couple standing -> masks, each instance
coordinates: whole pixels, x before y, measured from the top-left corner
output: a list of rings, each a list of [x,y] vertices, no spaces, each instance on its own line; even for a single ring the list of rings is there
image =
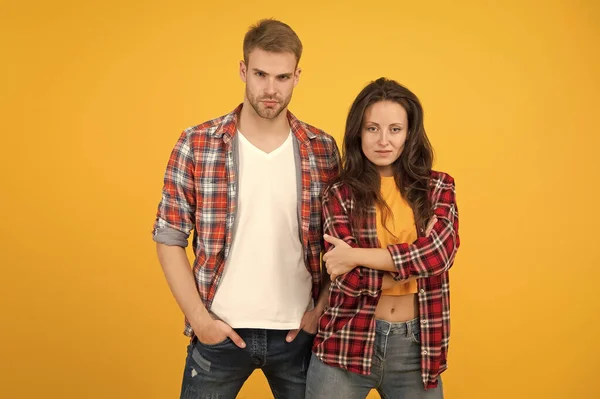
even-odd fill
[[[243,102],[231,113],[183,131],[170,156],[153,233],[159,259],[171,291],[186,317],[185,334],[190,337],[180,398],[234,398],[254,369],[261,368],[276,399],[325,398],[365,398],[373,387],[385,398],[443,398],[440,374],[446,369],[449,329],[449,271],[460,243],[454,181],[448,174],[432,171],[432,149],[424,130],[422,105],[412,92],[392,80],[380,78],[367,85],[354,100],[346,122],[342,162],[334,138],[294,117],[287,108],[300,76],[301,41],[289,26],[276,20],[262,20],[246,33],[239,73],[246,86]],[[195,262],[190,266],[185,250],[191,231]]]

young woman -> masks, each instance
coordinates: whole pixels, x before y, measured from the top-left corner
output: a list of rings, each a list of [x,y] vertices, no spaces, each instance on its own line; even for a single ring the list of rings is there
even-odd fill
[[[323,257],[332,281],[328,308],[320,320],[308,374],[306,398],[364,399],[373,387],[385,398],[443,398],[440,373],[445,370],[449,338],[449,287],[448,270],[452,265],[459,245],[458,222],[454,181],[448,174],[432,171],[432,150],[423,125],[423,111],[419,100],[411,91],[392,80],[381,78],[366,86],[354,101],[346,122],[343,169],[339,177],[324,193],[323,204],[324,229],[327,253]]]

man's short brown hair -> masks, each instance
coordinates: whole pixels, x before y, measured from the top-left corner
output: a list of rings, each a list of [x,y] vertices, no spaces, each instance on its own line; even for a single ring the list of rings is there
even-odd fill
[[[278,53],[289,52],[293,53],[296,57],[297,64],[300,60],[303,47],[299,38],[295,32],[285,23],[272,19],[263,19],[258,22],[249,29],[244,38],[243,48],[244,61],[247,65],[249,53],[256,48],[269,52],[274,52]]]

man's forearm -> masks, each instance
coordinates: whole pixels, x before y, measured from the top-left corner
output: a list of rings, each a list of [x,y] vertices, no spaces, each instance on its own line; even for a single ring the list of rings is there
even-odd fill
[[[170,246],[158,243],[157,248],[158,257],[168,284],[173,295],[180,308],[192,325],[197,325],[211,318],[198,293],[191,267],[184,248],[177,246]]]

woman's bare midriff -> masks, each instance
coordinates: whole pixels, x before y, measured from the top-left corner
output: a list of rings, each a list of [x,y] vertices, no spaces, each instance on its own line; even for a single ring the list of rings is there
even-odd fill
[[[382,295],[376,308],[375,315],[377,319],[379,319],[391,322],[397,322],[408,321],[418,317],[419,313],[418,308],[417,294],[409,294],[407,295],[398,296],[386,295]]]

